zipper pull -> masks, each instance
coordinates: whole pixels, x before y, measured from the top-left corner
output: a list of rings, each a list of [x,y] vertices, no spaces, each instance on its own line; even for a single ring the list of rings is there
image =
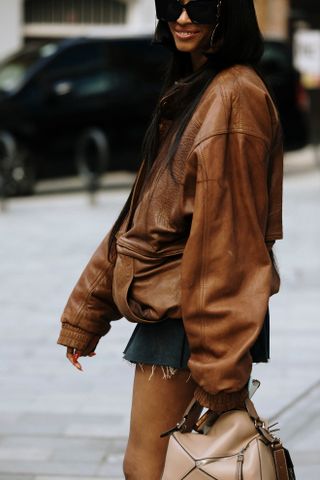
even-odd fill
[[[244,454],[244,450],[243,450],[238,454],[237,459],[237,480],[243,480],[243,472]]]

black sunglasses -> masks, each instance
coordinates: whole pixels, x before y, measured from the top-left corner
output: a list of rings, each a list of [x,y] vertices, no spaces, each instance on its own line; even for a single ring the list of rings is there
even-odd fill
[[[214,24],[217,16],[217,0],[190,0],[187,4],[183,4],[180,0],[155,0],[156,8],[156,14],[158,19],[167,22],[174,22],[180,17],[184,9],[185,9],[192,23],[203,24]]]

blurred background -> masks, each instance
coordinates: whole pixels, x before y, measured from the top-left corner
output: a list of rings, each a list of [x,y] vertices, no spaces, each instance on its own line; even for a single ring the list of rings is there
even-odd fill
[[[155,25],[154,2],[147,0],[0,0],[0,312],[1,345],[0,354],[0,480],[114,480],[122,478],[121,465],[129,422],[133,370],[122,358],[122,352],[134,326],[123,320],[114,323],[111,332],[98,345],[96,358],[82,360],[84,372],[77,371],[66,361],[64,348],[56,345],[60,316],[68,295],[91,254],[112,224],[127,197],[140,161],[141,141],[159,92],[168,53],[160,47],[150,45]],[[283,125],[285,153],[284,216],[284,240],[277,243],[276,252],[282,279],[282,292],[271,300],[271,360],[269,364],[255,366],[253,374],[263,382],[254,401],[262,416],[280,423],[280,435],[292,452],[298,480],[320,480],[320,351],[319,347],[320,275],[319,236],[320,232],[320,4],[318,0],[256,0],[257,13],[265,41],[265,51],[260,68],[274,93]]]

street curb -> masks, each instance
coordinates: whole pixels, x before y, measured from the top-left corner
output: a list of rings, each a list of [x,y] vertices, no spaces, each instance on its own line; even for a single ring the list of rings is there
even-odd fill
[[[284,160],[284,172],[286,176],[309,173],[313,171],[320,171],[320,148],[309,145],[303,149],[285,153]],[[85,192],[85,188],[82,179],[76,176],[71,177],[41,180],[36,183],[35,193],[37,196],[44,195],[68,194],[69,193]],[[103,175],[101,179],[101,185],[100,190],[127,190],[131,188],[135,178],[135,173],[122,171],[110,172]]]
[[[303,149],[291,152],[287,152],[284,157],[284,171],[285,175],[289,175],[300,174],[306,173],[318,170],[320,171],[320,151],[319,147],[309,145]]]

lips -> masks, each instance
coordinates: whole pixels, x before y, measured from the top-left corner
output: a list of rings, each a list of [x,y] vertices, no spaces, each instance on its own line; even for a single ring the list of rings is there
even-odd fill
[[[198,34],[199,34],[199,31],[185,30],[175,29],[174,32],[178,38],[183,39],[188,39],[192,38]]]
[[[199,30],[184,29],[180,29],[176,28],[173,30],[177,33],[185,33],[194,34],[199,33]]]

